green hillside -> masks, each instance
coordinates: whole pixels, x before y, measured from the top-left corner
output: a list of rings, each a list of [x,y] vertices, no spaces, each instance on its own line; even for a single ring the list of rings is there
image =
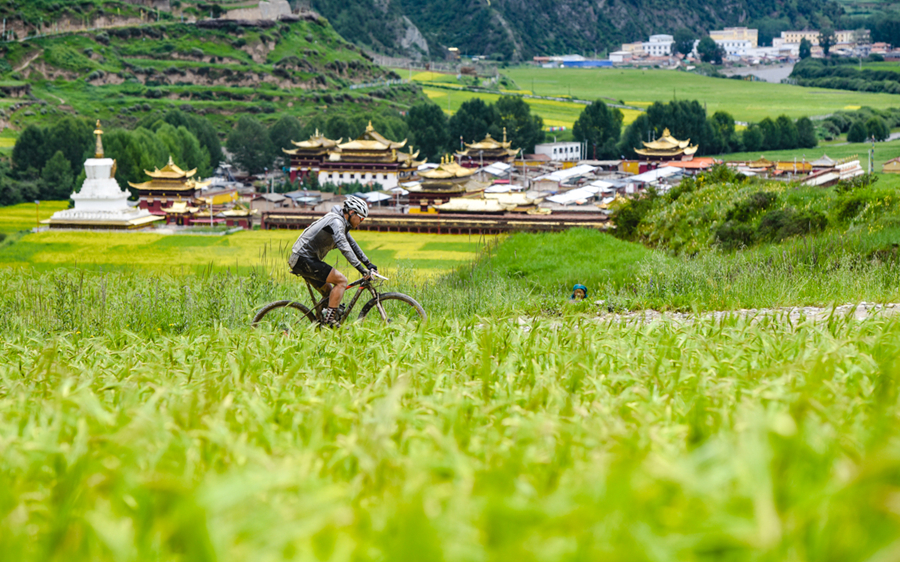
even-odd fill
[[[255,113],[264,121],[286,114],[298,116],[386,112],[397,113],[423,97],[416,86],[397,84],[389,86],[385,82],[398,78],[394,73],[373,64],[358,48],[342,39],[322,17],[245,26],[221,21],[182,24],[169,17],[169,21],[85,32],[54,34],[19,42],[0,43],[0,84],[26,85],[30,93],[0,89],[0,129],[7,127],[19,132],[30,123],[50,123],[65,114],[101,119],[112,125],[131,127],[147,114],[174,107],[208,117],[221,131],[242,114]],[[56,2],[60,5],[93,6],[100,4]],[[104,10],[117,9],[118,2],[106,2]],[[363,89],[350,89],[359,84],[373,84]],[[4,9],[17,3],[5,2]]]
[[[398,19],[406,16],[426,39],[432,55],[439,59],[448,47],[457,47],[465,54],[494,56],[502,60],[527,60],[538,54],[591,53],[618,48],[621,43],[642,40],[655,33],[671,33],[680,28],[687,28],[699,34],[721,26],[747,25],[760,28],[760,41],[767,43],[782,30],[835,25],[845,13],[842,7],[831,0],[809,0],[804,2],[773,0],[738,0],[730,2],[688,2],[675,5],[664,0],[609,0],[603,3],[586,0],[444,0],[439,2],[434,0],[346,0],[340,3],[327,0],[312,0],[312,6],[335,23],[336,30],[349,40],[381,50],[397,50],[402,48],[400,34],[393,41],[388,30],[399,27]]]

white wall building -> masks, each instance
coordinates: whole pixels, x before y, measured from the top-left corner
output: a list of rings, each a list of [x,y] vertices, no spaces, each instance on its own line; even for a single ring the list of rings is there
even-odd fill
[[[672,35],[659,34],[650,36],[649,41],[642,43],[644,53],[645,53],[651,56],[670,56],[672,53],[672,47],[674,43],[674,39]]]
[[[726,55],[733,56],[742,56],[748,53],[750,50],[755,48],[751,41],[747,40],[741,40],[728,39],[724,40],[715,40],[715,43],[720,46],[725,50]]]
[[[578,161],[582,159],[581,150],[581,143],[575,142],[557,142],[553,143],[536,144],[534,153],[548,155],[552,161]]]

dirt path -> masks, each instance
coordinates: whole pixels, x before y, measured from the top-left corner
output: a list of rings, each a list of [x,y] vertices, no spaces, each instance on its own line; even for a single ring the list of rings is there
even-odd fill
[[[616,313],[604,311],[605,301],[596,301],[602,311],[592,321],[599,323],[609,323],[642,324],[663,321],[681,324],[694,322],[698,319],[711,319],[718,321],[728,318],[742,318],[758,321],[764,319],[777,319],[786,320],[793,324],[803,321],[824,322],[832,318],[842,319],[865,320],[871,318],[888,318],[900,315],[900,303],[890,303],[882,304],[866,302],[855,304],[847,304],[834,307],[785,307],[758,309],[742,309],[727,311],[713,311],[698,313],[662,312],[651,310]],[[527,332],[534,318],[519,317],[518,323]]]
[[[20,72],[28,67],[32,62],[43,54],[43,50],[39,50],[34,54],[27,59],[20,67],[14,69],[15,72]]]

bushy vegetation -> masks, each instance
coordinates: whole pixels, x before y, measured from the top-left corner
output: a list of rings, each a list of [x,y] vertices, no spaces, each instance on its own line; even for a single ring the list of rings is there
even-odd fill
[[[822,231],[830,227],[839,232],[894,230],[900,225],[900,202],[893,187],[879,188],[876,184],[877,176],[861,176],[829,188],[798,187],[794,184],[782,182],[766,182],[744,177],[722,166],[696,178],[688,178],[662,196],[651,191],[646,197],[624,202],[614,214],[618,235],[677,253],[691,254],[710,247],[736,249]]]
[[[822,59],[807,58],[801,61],[794,66],[791,76],[799,85],[805,86],[868,92],[880,92],[894,94],[900,93],[900,73],[894,70],[857,69],[858,60],[842,57]]]

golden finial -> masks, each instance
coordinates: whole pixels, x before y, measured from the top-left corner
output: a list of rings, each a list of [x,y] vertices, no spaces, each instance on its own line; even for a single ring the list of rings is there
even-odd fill
[[[96,143],[95,158],[104,158],[104,151],[102,143],[102,136],[103,132],[101,129],[101,125],[99,120],[97,120],[96,125],[96,130],[93,132],[96,136]]]
[[[503,143],[506,143],[507,141],[507,130],[505,126],[503,129]]]
[[[316,128],[315,133],[315,137],[320,137],[318,128]]]
[[[172,156],[170,154],[167,165],[170,166],[174,166],[174,164]]]
[[[371,120],[370,120],[366,128],[366,132],[370,132],[374,130],[372,126]]]

